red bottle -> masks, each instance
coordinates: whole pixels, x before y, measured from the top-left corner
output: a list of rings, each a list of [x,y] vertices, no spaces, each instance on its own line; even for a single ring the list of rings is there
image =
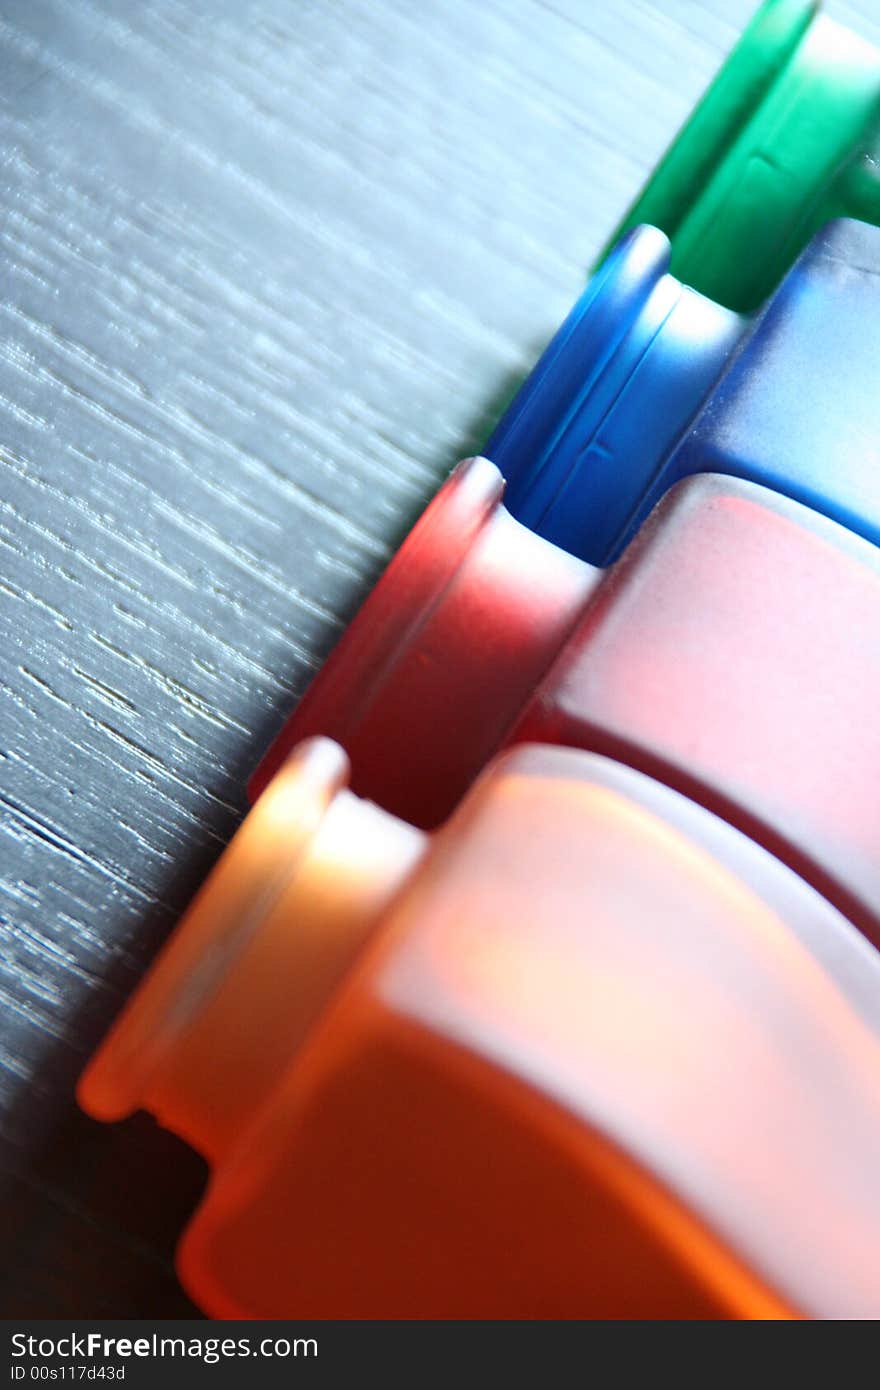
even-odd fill
[[[219,1317],[877,1317],[880,1313],[880,957],[831,906],[771,855],[695,804],[631,769],[591,754],[547,747],[519,748],[494,765],[443,830],[429,838],[344,790],[345,760],[333,745],[316,740],[286,765],[257,804],[82,1080],[79,1098],[95,1117],[112,1120],[143,1106],[197,1147],[213,1166],[210,1186],[183,1239],[178,1263],[186,1288],[207,1311]]]
[[[661,503],[616,566],[603,574],[563,553],[514,522],[499,503],[503,485],[493,465],[479,459],[463,465],[438,494],[318,676],[255,776],[251,789],[258,794],[295,741],[323,733],[341,742],[352,759],[354,790],[417,825],[440,824],[497,747],[523,740],[568,744],[611,755],[681,790],[766,845],[822,891],[878,943],[880,930],[880,551],[818,514],[758,486],[727,477],[703,475],[681,482]]]

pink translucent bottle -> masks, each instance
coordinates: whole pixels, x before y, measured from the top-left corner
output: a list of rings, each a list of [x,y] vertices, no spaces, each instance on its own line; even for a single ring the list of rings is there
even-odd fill
[[[253,780],[258,793],[297,739],[323,733],[341,742],[351,756],[354,790],[422,827],[442,822],[495,749],[519,740],[569,744],[615,757],[689,795],[778,854],[850,916],[877,943],[880,934],[880,550],[805,507],[752,483],[715,475],[691,477],[670,492],[614,567],[603,573],[565,554],[517,524],[501,506],[501,476],[486,460],[473,460],[458,470],[428,509],[299,705]]]

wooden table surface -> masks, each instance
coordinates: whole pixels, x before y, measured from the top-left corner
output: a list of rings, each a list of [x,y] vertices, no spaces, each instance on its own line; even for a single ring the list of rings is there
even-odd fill
[[[0,1094],[3,1200],[0,1311],[7,1316],[184,1316],[193,1312],[171,1273],[172,1246],[205,1181],[201,1162],[144,1116],[108,1129],[77,1114],[71,1087],[85,1059],[239,820],[245,776],[440,479],[459,457],[478,450],[500,408],[582,286],[589,262],[747,20],[751,0],[122,0],[0,0],[0,799]],[[880,4],[866,0],[830,11],[880,41]]]

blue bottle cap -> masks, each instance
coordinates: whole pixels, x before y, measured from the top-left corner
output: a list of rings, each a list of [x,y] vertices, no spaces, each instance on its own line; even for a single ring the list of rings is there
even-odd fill
[[[495,430],[485,451],[507,478],[506,506],[521,523],[592,564],[606,565],[620,547],[645,492],[722,371],[741,336],[746,320],[685,286],[668,273],[670,242],[662,232],[646,225],[628,233],[592,279]]]

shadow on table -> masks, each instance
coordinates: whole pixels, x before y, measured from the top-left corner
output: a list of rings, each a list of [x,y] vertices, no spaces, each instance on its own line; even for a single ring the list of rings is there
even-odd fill
[[[30,1081],[3,1116],[0,1147],[0,1316],[8,1318],[189,1318],[201,1316],[178,1286],[173,1267],[173,1250],[204,1189],[208,1171],[204,1161],[183,1142],[141,1113],[115,1125],[99,1124],[81,1113],[75,1102],[75,1086],[84,1065],[176,923],[178,912],[191,898],[219,854],[216,842],[204,839],[180,857],[155,887],[158,903],[133,924],[136,955],[117,956],[81,1006],[65,1020],[65,1036],[34,1061]],[[249,750],[232,770],[244,806],[244,784],[254,756]],[[231,815],[226,811],[226,822],[214,828],[227,834]]]
[[[117,1125],[100,1125],[79,1112],[73,1094],[78,1075],[135,981],[131,965],[95,994],[95,1000],[70,1020],[68,1032],[76,1044],[59,1043],[42,1060],[28,1090],[5,1118],[0,1149],[0,1316],[8,1318],[189,1318],[201,1316],[179,1287],[173,1271],[173,1250],[202,1193],[207,1175],[206,1165],[189,1147],[141,1113]],[[168,932],[169,921],[144,923],[144,939],[157,949]],[[203,863],[178,876],[184,893],[204,874]]]

